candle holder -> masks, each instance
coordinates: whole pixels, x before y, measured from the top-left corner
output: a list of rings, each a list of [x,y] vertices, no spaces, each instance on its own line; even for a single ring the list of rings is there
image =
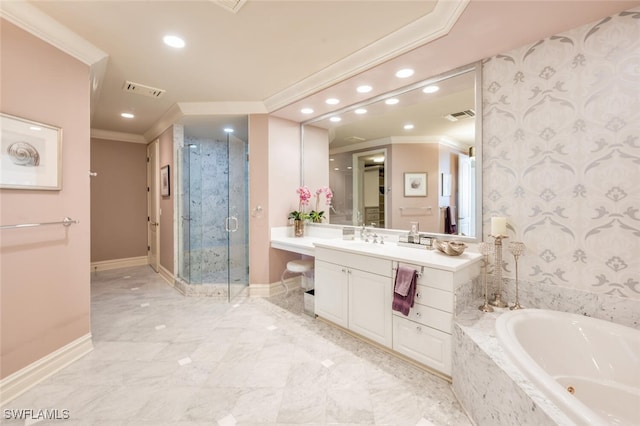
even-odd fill
[[[487,275],[488,261],[488,257],[493,251],[493,245],[487,242],[481,242],[478,246],[479,251],[483,256],[483,276],[484,298],[484,304],[478,307],[480,311],[487,312],[493,312],[494,310],[488,303],[488,288]]]
[[[508,307],[508,303],[504,302],[502,299],[502,240],[509,237],[505,235],[500,234],[498,235],[489,235],[494,238],[495,259],[494,282],[497,289],[496,293],[494,295],[494,299],[489,303],[493,306],[501,308],[505,308]]]
[[[522,256],[525,250],[525,246],[523,242],[510,242],[508,246],[509,250],[513,256],[515,263],[515,279],[516,283],[515,304],[509,308],[513,310],[523,309],[524,307],[519,304],[518,275],[518,260],[520,256]]]

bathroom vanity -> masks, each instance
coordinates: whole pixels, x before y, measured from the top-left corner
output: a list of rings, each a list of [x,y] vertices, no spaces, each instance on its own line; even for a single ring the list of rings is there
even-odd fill
[[[481,254],[466,252],[459,256],[448,256],[438,251],[403,247],[391,242],[376,244],[355,240],[350,241],[339,238],[316,238],[303,240],[305,254],[310,254],[309,244],[313,244],[313,254],[315,258],[315,314],[320,318],[344,328],[381,346],[411,359],[446,377],[451,377],[451,347],[453,318],[455,310],[455,289],[471,281],[480,274]],[[395,273],[398,265],[413,267],[418,274],[414,305],[407,316],[392,309]],[[273,247],[295,251],[295,238],[277,238],[271,241]]]

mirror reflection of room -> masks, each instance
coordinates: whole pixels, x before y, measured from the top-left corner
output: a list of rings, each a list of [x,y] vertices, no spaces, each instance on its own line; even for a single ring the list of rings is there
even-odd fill
[[[478,109],[476,98],[476,70],[472,67],[462,72],[458,71],[417,85],[401,93],[380,97],[335,114],[341,118],[340,122],[330,121],[331,115],[304,125],[309,132],[311,126],[326,129],[329,145],[329,185],[334,193],[331,210],[328,215],[329,223],[337,225],[370,226],[381,228],[408,230],[413,222],[417,221],[420,231],[437,234],[449,234],[476,237],[476,182],[480,182],[475,165],[475,153],[477,148],[475,115]],[[419,182],[417,188],[410,188],[412,182]],[[387,99],[396,99],[394,104]]]

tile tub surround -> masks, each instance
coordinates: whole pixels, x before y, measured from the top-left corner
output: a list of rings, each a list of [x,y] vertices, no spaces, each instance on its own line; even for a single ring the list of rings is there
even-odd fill
[[[526,308],[532,308],[547,309],[584,315],[613,322],[634,328],[640,329],[640,300],[625,298],[604,294],[597,294],[584,290],[565,287],[544,283],[523,281],[519,280],[519,303]],[[472,310],[483,304],[484,289],[482,283],[482,274],[475,281],[463,284],[456,289],[456,313],[460,313],[468,309]],[[515,279],[505,278],[503,282],[503,300],[507,301],[511,307],[515,301]],[[492,274],[488,276],[490,294],[495,291]]]
[[[262,425],[304,424],[429,425],[472,425],[458,404],[448,383],[347,334],[301,313],[303,291],[298,289],[279,299],[239,298],[230,304],[217,302],[210,298],[185,298],[170,287],[147,266],[92,273],[92,330],[95,348],[93,352],[23,394],[1,409],[68,409],[70,416],[64,425],[182,425],[227,424]],[[3,424],[26,424],[22,421],[3,420]],[[297,307],[299,314],[277,305]]]
[[[458,399],[475,424],[496,426],[527,425],[570,425],[575,424],[541,393],[518,369],[507,357],[495,335],[495,321],[498,316],[507,310],[499,309],[492,313],[484,313],[473,307],[459,314],[454,325],[453,342],[453,388]]]
[[[508,217],[508,241],[523,241],[528,248],[518,264],[522,280],[554,286],[625,299],[640,300],[640,217],[637,212],[640,201],[640,167],[640,86],[637,72],[640,61],[640,7],[595,22],[487,59],[483,65],[483,216],[486,241],[491,216]],[[503,258],[513,271],[513,258],[504,247]]]

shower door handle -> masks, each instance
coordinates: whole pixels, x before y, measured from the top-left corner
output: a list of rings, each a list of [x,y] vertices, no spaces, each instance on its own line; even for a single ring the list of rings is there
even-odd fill
[[[238,221],[237,217],[233,216],[232,216],[225,218],[225,230],[228,232],[236,232],[238,229]],[[230,227],[230,225],[233,220],[233,228]]]

